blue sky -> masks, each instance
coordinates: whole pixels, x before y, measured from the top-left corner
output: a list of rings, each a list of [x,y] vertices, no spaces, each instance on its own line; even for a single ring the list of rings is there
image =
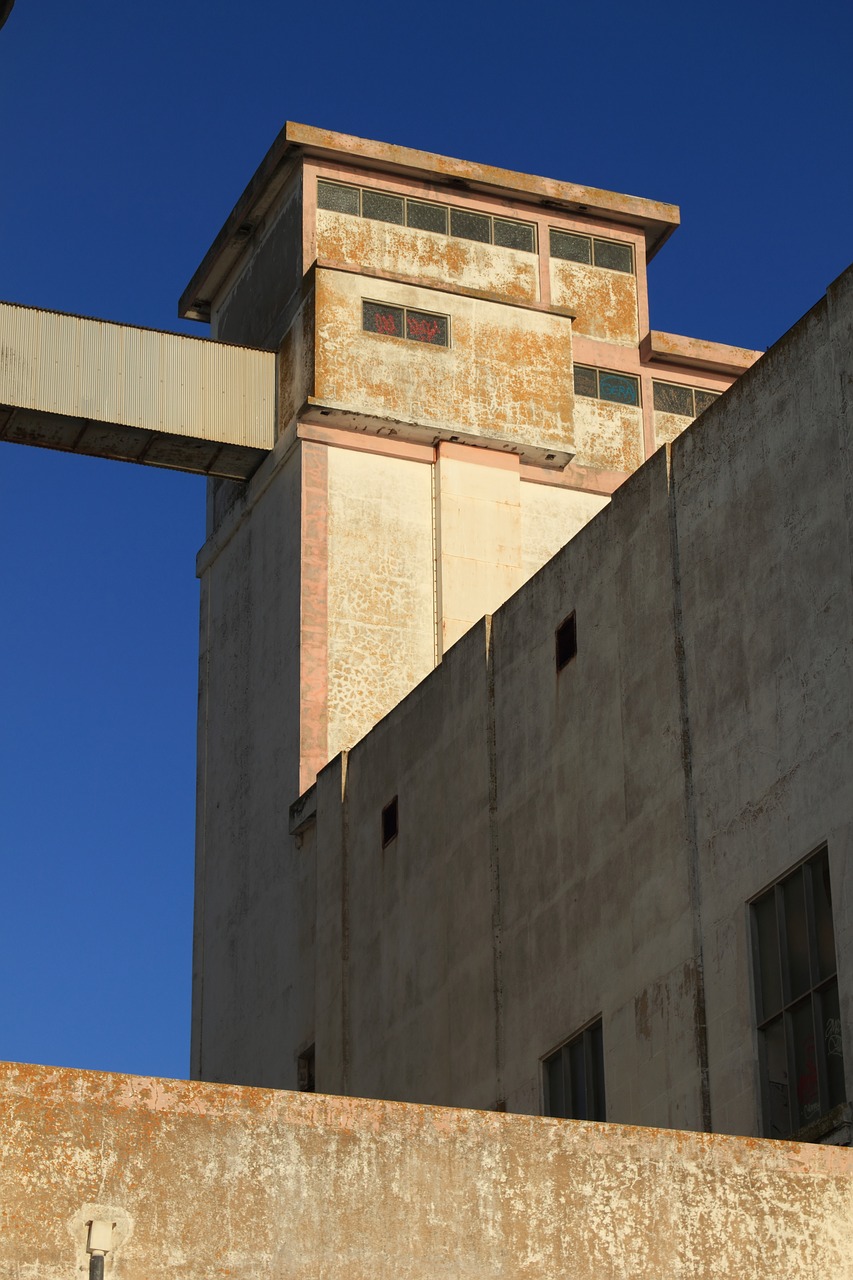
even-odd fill
[[[652,327],[757,348],[767,347],[797,320],[853,258],[850,73],[853,6],[829,2],[809,16],[800,5],[565,4],[430,7],[353,5],[293,6],[246,0],[238,7],[211,0],[153,0],[147,5],[18,0],[0,36],[0,299],[198,334],[205,328],[176,321],[177,298],[285,118],[680,204],[683,224],[650,270]],[[0,444],[0,833],[5,908],[0,936],[0,1058],[178,1076],[188,1072],[198,593],[193,567],[204,529],[204,484],[201,478]]]

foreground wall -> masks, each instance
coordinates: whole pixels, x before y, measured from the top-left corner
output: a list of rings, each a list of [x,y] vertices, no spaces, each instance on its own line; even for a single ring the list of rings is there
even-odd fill
[[[250,1275],[257,1280],[383,1280],[570,1277],[574,1280],[687,1280],[691,1277],[849,1280],[853,1273],[848,1227],[853,1213],[853,1152],[834,1149],[191,1083],[3,1063],[0,1069],[0,1277],[60,1280],[87,1272],[87,1223],[94,1218],[114,1223],[105,1276],[133,1280],[167,1272],[172,1280],[201,1280]]]
[[[666,452],[660,451],[619,488],[610,504],[493,615],[462,637],[432,674],[348,753],[329,764],[293,814],[304,857],[316,858],[316,1080],[325,1091],[525,1112],[544,1109],[543,1064],[562,1045],[600,1022],[608,1121],[781,1136],[791,1133],[849,1141],[853,1085],[853,499],[850,433],[853,268],[807,316]],[[773,1046],[757,1017],[749,904],[796,869],[826,849],[837,972],[785,975],[786,1060],[759,1062]],[[555,663],[555,631],[574,614],[578,652],[560,671]],[[766,1099],[785,1096],[799,1111],[788,1130],[773,1122]],[[393,805],[396,828],[388,838],[381,815]],[[792,897],[784,927],[798,925]],[[820,1075],[841,1077],[832,1091]]]

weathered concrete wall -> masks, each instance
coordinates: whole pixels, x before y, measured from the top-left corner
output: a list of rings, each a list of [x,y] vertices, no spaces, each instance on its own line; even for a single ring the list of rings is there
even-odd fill
[[[612,403],[587,397],[576,396],[574,411],[574,439],[577,462],[588,467],[617,470],[629,473],[636,469],[644,460],[642,413],[639,407]]]
[[[524,582],[535,573],[554,555],[596,514],[607,505],[609,498],[564,487],[522,480],[520,487],[520,496],[522,519],[522,575]]]
[[[535,1112],[540,1109],[540,1059],[595,1016],[604,1018],[609,1119],[702,1128],[702,1030],[697,1024],[698,962],[684,849],[687,835],[680,757],[682,742],[671,599],[672,572],[665,455],[661,454],[621,489],[619,502],[589,524],[489,622],[463,636],[428,680],[348,754],[345,788],[330,780],[318,809],[318,858],[340,859],[340,832],[347,832],[348,868],[328,935],[317,922],[317,991],[342,969],[349,998],[344,1053],[334,1026],[317,1025],[318,1078],[327,1090],[486,1107],[503,1101],[511,1110]],[[579,657],[559,676],[554,667],[554,630],[572,609],[578,619]],[[380,811],[397,794],[401,834],[382,851]],[[348,922],[345,938],[337,932],[341,912]]]
[[[209,1080],[231,1076],[255,1084],[296,1085],[296,1054],[313,1021],[313,862],[299,857],[286,841],[289,804],[299,788],[300,566],[301,460],[298,450],[284,461],[274,453],[200,555],[201,606],[192,1072]]]
[[[638,345],[640,337],[639,329],[637,280],[635,275],[584,264],[552,258],[549,263],[552,304],[570,309],[576,316],[575,324],[578,332],[601,341],[623,345]]]
[[[397,1280],[429,1280],[446,1275],[471,1280],[522,1276],[538,1280],[569,1274],[576,1280],[702,1280],[710,1275],[737,1280],[850,1280],[853,1270],[848,1231],[853,1211],[853,1153],[841,1150],[346,1099],[5,1064],[0,1070],[0,1207],[0,1276],[63,1280],[88,1270],[87,1222],[97,1217],[116,1224],[104,1271],[116,1280],[145,1280],[165,1269],[176,1280],[252,1275],[260,1280]]]
[[[303,272],[302,247],[302,172],[297,166],[280,194],[274,206],[251,232],[255,242],[252,251],[242,262],[237,274],[225,284],[211,306],[211,331],[213,336],[224,341],[246,343],[272,350],[277,349],[288,326],[288,307],[301,283]]]
[[[702,1128],[701,1047],[695,1007],[696,959],[689,880],[683,857],[686,823],[680,766],[682,741],[671,602],[672,572],[665,456],[661,453],[621,488],[615,499],[493,618],[496,836],[500,869],[506,1099],[511,1110],[539,1111],[539,1060],[593,1018],[603,1016],[607,1118],[673,1127]],[[570,611],[576,615],[578,656],[560,672],[556,670],[553,634]]]
[[[378,271],[399,279],[433,280],[445,286],[491,293],[516,302],[536,302],[539,297],[539,263],[537,255],[363,218],[358,218],[321,209],[317,211],[317,258],[325,264],[370,272]]]
[[[318,929],[318,985],[348,993],[337,1031],[318,1016],[316,1069],[328,1089],[536,1111],[542,1058],[595,1017],[603,1018],[608,1119],[755,1133],[761,1128],[747,903],[824,842],[829,846],[847,1098],[853,1098],[853,794],[849,785],[853,731],[853,488],[849,460],[853,270],[770,354],[671,447],[633,474],[605,509],[493,616],[458,641],[439,669],[321,779],[325,799],[317,814],[318,866],[337,867],[337,898]],[[578,656],[560,673],[555,670],[554,629],[573,611],[577,622]],[[380,848],[380,813],[396,794],[401,825],[391,853]],[[394,893],[379,891],[391,865]],[[465,1062],[460,1076],[445,1055]]]
[[[435,471],[436,594],[441,653],[446,652],[478,619],[491,612],[522,584],[522,521],[518,456],[444,443],[438,447]]]
[[[572,446],[571,321],[565,317],[338,271],[316,271],[317,338],[315,391],[318,402],[330,407],[535,446],[540,450]],[[451,346],[444,347],[367,333],[362,328],[362,299],[408,306],[450,317]]]
[[[680,568],[697,848],[700,873],[714,1126],[727,1131],[755,1131],[756,1045],[750,994],[749,925],[746,902],[826,841],[829,853],[848,1100],[853,1098],[853,697],[853,590],[850,387],[853,374],[853,271],[845,273],[822,301],[734,388],[672,446],[672,466]]]
[[[436,661],[432,464],[334,447],[328,450],[327,619],[328,738],[323,763],[343,748],[350,747],[432,670]]]

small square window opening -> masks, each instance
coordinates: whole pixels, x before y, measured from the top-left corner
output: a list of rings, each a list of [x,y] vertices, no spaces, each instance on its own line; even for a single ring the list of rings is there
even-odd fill
[[[396,796],[382,809],[381,822],[382,848],[384,848],[396,838],[398,833],[398,797]]]
[[[555,633],[556,667],[558,672],[565,668],[576,656],[577,650],[576,616],[573,611],[558,627]]]

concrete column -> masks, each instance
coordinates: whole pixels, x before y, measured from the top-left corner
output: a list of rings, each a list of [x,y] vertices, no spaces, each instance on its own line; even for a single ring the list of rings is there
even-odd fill
[[[443,442],[438,448],[435,475],[437,597],[439,650],[443,654],[483,615],[490,614],[523,584],[519,457],[512,454]]]

